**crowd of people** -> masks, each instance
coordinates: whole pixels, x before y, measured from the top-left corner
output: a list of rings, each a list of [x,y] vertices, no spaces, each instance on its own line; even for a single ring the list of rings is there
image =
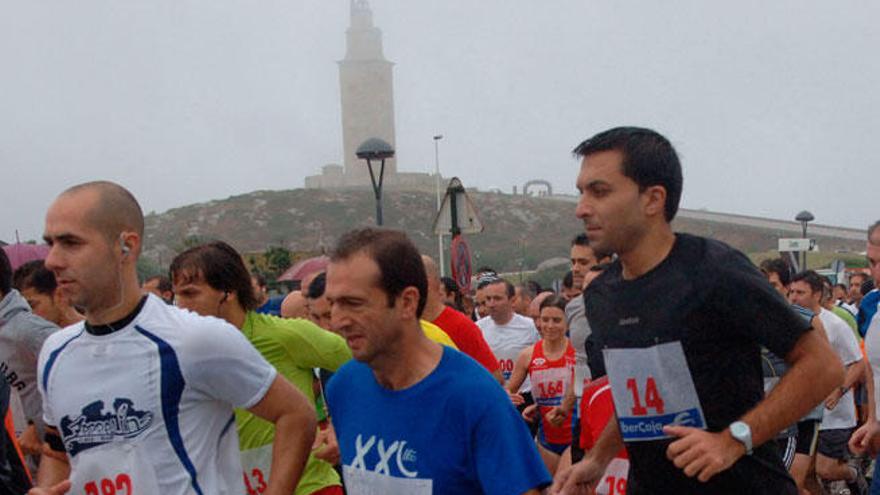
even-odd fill
[[[363,227],[344,234],[333,249],[327,269],[307,275],[284,299],[269,297],[266,280],[250,272],[236,248],[218,240],[193,247],[175,256],[166,275],[138,280],[137,261],[143,250],[144,218],[137,199],[121,185],[101,180],[67,188],[48,208],[43,237],[50,247],[47,257],[14,268],[0,249],[0,410],[5,420],[0,447],[0,493],[41,495],[224,494],[246,495],[429,494],[880,494],[880,463],[870,467],[880,448],[877,389],[880,378],[880,291],[880,221],[866,231],[868,270],[851,273],[845,286],[809,270],[796,272],[781,257],[755,265],[741,253],[720,242],[672,231],[683,185],[679,158],[668,140],[648,128],[614,128],[583,141],[573,151],[580,161],[577,214],[585,228],[570,239],[570,269],[556,292],[533,282],[514,284],[489,266],[478,269],[472,294],[441,274],[435,261],[420,252],[403,231]]]

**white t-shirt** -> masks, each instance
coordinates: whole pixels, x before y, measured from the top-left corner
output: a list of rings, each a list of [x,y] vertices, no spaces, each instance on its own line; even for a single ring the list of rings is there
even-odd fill
[[[83,322],[69,327],[48,338],[39,356],[38,380],[44,403],[44,420],[59,429],[71,462],[72,493],[102,493],[95,488],[109,483],[126,493],[160,493],[164,495],[215,494],[244,494],[233,407],[248,408],[262,400],[276,375],[275,369],[250,345],[241,332],[221,319],[208,318],[168,305],[151,295],[131,324],[103,336],[86,332]]]
[[[823,308],[818,315],[825,329],[832,347],[838,355],[845,366],[858,362],[862,359],[858,344],[851,329],[842,318]],[[856,414],[852,388],[843,395],[834,409],[826,410],[820,425],[820,430],[851,428],[856,427]]]
[[[519,314],[514,313],[512,319],[504,325],[497,325],[490,315],[477,321],[477,325],[481,330],[487,343],[499,361],[505,381],[510,378],[515,361],[522,350],[540,340],[540,336],[532,320]],[[519,392],[530,392],[530,382],[527,375],[525,380],[521,386]]]

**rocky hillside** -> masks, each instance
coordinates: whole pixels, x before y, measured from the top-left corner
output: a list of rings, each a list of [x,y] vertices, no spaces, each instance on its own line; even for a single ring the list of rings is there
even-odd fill
[[[146,257],[161,266],[167,265],[176,253],[188,246],[209,239],[223,239],[245,253],[262,251],[271,246],[283,246],[295,252],[320,252],[331,247],[341,234],[357,226],[374,225],[375,209],[372,191],[332,191],[297,189],[281,191],[260,191],[205,203],[191,205],[148,216],[146,220]],[[469,192],[485,228],[483,234],[467,236],[474,255],[474,266],[487,265],[503,271],[530,270],[546,259],[567,255],[569,240],[583,228],[574,214],[574,203],[555,199]],[[385,192],[384,215],[386,226],[405,230],[423,252],[437,256],[437,241],[431,231],[436,198],[428,192]],[[775,248],[779,233],[760,229],[727,226],[713,222],[684,220],[676,222],[676,229],[718,238],[748,252],[764,251]],[[823,246],[860,248],[853,241],[820,240]]]

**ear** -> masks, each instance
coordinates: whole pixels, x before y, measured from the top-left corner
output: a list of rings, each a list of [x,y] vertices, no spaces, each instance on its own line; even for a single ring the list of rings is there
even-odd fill
[[[405,287],[398,297],[398,302],[400,305],[401,316],[408,320],[413,319],[418,320],[417,312],[419,300],[419,292],[417,288],[413,286]]]
[[[141,241],[140,237],[137,233],[129,231],[125,231],[120,234],[119,239],[121,249],[124,257],[129,258],[133,258],[140,254],[140,245]]]
[[[658,185],[654,185],[646,188],[641,194],[644,200],[644,211],[647,216],[664,216],[665,214],[666,199],[667,195],[665,187]]]

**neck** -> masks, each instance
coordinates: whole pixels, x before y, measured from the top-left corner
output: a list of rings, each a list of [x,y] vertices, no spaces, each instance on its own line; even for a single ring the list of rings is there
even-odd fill
[[[492,318],[496,325],[501,326],[508,324],[512,319],[514,313],[512,312],[504,316],[500,317],[497,319],[493,317],[494,318]]]
[[[410,387],[418,383],[429,375],[437,366],[442,356],[443,350],[441,345],[430,340],[425,336],[417,321],[404,330],[404,336],[397,341],[393,349],[389,349],[379,357],[369,364],[378,383],[385,388],[392,390],[402,390]]]
[[[95,326],[105,325],[123,319],[135,310],[141,299],[142,295],[135,276],[128,280],[124,280],[120,292],[121,299],[112,298],[112,306],[105,308],[87,309],[85,313],[85,318],[90,325]]]
[[[567,343],[567,340],[564,336],[559,338],[549,339],[544,339],[544,343],[543,345],[545,352],[549,351],[550,353],[554,353],[564,349]]]
[[[623,269],[623,278],[629,280],[637,278],[649,272],[667,258],[675,242],[675,235],[668,224],[664,223],[661,227],[653,228],[646,233],[630,251],[619,254]]]
[[[240,330],[242,329],[247,317],[247,312],[241,306],[236,303],[231,303],[222,318]]]
[[[423,319],[433,322],[444,310],[446,306],[438,300],[434,300],[431,298],[429,298],[426,303],[422,316]]]
[[[63,328],[79,322],[83,320],[83,316],[71,307],[67,307],[67,308],[63,310],[60,319],[59,326]]]

